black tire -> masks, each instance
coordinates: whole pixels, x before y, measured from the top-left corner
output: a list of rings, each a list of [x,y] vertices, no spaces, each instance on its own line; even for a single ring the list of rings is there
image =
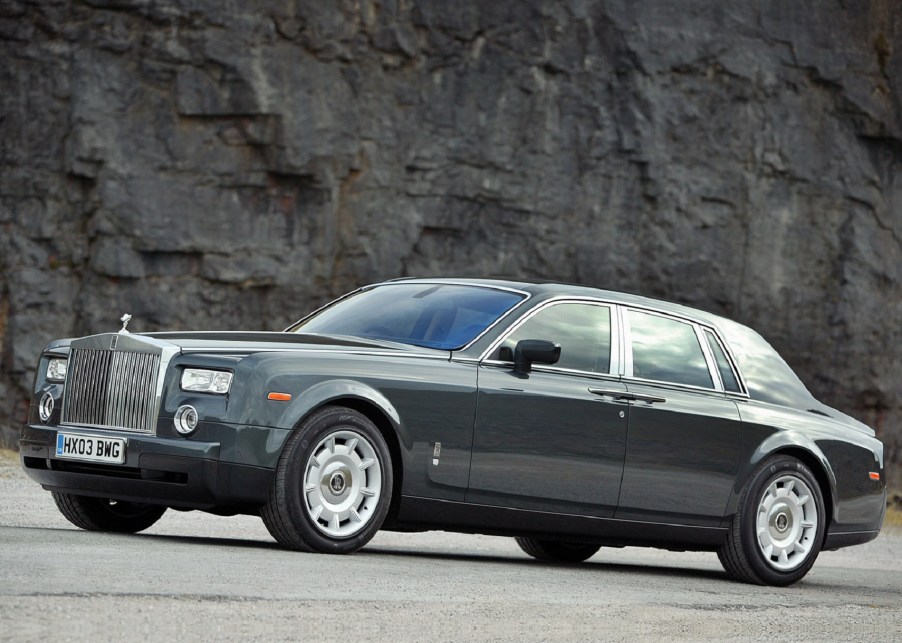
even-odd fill
[[[355,410],[336,406],[319,409],[306,418],[287,440],[279,460],[267,504],[261,508],[260,515],[273,538],[284,547],[299,551],[344,554],[359,550],[376,534],[383,524],[391,502],[393,480],[391,456],[384,437],[368,418]]]
[[[525,537],[515,537],[515,541],[523,551],[534,558],[544,561],[567,562],[573,563],[586,561],[600,549],[599,545],[585,543],[536,539]]]
[[[52,492],[53,498],[59,510],[67,520],[79,528],[90,531],[125,533],[135,533],[145,530],[157,522],[167,510],[165,506],[152,505],[100,498],[73,495],[64,493]]]
[[[781,455],[767,459],[752,473],[741,494],[737,511],[733,518],[727,539],[718,552],[718,557],[729,576],[741,581],[762,585],[785,586],[795,583],[808,573],[820,552],[825,532],[825,512],[823,494],[815,476],[805,464],[791,456]],[[782,498],[778,497],[779,492],[787,494]]]

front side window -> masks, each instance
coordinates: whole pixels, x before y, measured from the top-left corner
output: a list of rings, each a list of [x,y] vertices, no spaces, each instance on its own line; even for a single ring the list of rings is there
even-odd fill
[[[524,339],[538,339],[552,341],[561,345],[561,358],[553,367],[588,372],[609,373],[611,358],[611,312],[610,307],[585,303],[568,303],[553,304],[540,310],[509,335],[493,355],[493,359],[511,360],[516,343]]]
[[[638,378],[708,388],[714,387],[707,363],[693,325],[673,319],[630,309],[628,313],[632,350],[633,376]]]
[[[445,350],[460,349],[477,337],[497,320],[525,298],[523,294],[486,287],[448,284],[398,283],[384,285],[358,292],[329,306],[318,313],[290,327],[287,332],[348,336],[383,340]]]

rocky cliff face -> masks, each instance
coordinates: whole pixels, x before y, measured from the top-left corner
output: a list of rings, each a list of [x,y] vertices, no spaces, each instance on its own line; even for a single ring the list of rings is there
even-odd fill
[[[503,275],[565,280],[671,298],[727,315],[758,328],[794,366],[818,397],[874,425],[897,463],[902,443],[902,5],[892,0],[721,2],[368,0],[255,2],[115,0],[1,1],[0,10],[0,225],[2,229],[0,423],[10,436],[23,418],[36,356],[50,338],[116,329],[124,310],[136,316],[130,328],[280,329],[312,306],[361,283],[404,275]]]

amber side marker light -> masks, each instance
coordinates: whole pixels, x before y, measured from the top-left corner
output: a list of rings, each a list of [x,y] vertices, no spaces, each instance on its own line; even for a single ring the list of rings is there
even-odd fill
[[[881,480],[880,479],[880,475],[879,472],[870,472],[869,475],[870,479],[877,481]]]
[[[290,401],[292,398],[291,394],[275,392],[271,392],[267,395],[267,399],[271,400],[280,401]]]

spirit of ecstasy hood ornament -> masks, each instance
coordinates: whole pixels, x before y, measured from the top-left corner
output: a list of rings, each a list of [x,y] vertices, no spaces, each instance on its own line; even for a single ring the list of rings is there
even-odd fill
[[[127,325],[132,318],[132,315],[126,313],[119,319],[123,324],[121,329],[119,331],[120,334],[129,334],[129,331],[126,330]]]

